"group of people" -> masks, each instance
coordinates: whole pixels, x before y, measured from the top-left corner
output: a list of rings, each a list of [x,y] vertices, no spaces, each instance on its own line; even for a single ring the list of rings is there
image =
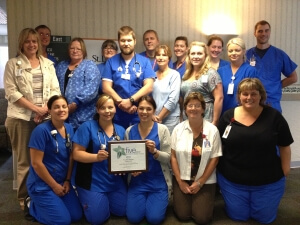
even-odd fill
[[[172,52],[169,46],[160,44],[157,32],[149,29],[142,35],[146,51],[139,54],[135,53],[136,37],[132,27],[122,26],[118,32],[118,45],[112,40],[104,41],[101,50],[105,61],[98,65],[87,59],[87,51],[82,37],[73,38],[68,47],[69,59],[58,63],[46,53],[46,47],[50,41],[51,30],[45,25],[23,29],[19,36],[18,55],[7,62],[4,77],[4,82],[8,108],[6,126],[14,149],[18,157],[17,175],[18,185],[17,195],[21,206],[27,213],[28,217],[45,224],[68,224],[80,220],[83,215],[90,224],[102,224],[112,215],[127,216],[130,223],[138,223],[145,218],[151,224],[160,224],[164,220],[169,200],[173,199],[174,212],[180,220],[192,219],[198,224],[205,224],[212,220],[216,187],[218,181],[225,204],[227,215],[234,220],[246,221],[251,218],[263,223],[270,223],[275,219],[280,200],[284,192],[285,178],[288,174],[291,155],[290,145],[293,139],[287,123],[281,114],[280,102],[281,89],[297,81],[296,64],[281,50],[268,43],[272,26],[266,21],[258,21],[254,33],[257,40],[257,46],[247,51],[244,41],[240,38],[232,38],[227,44],[228,61],[220,59],[224,43],[220,37],[212,35],[206,43],[194,41],[189,44],[185,36],[175,38],[174,51],[177,60],[172,64]],[[108,172],[108,141],[145,140],[148,157],[148,171],[114,175]],[[287,77],[281,81],[281,72]]]

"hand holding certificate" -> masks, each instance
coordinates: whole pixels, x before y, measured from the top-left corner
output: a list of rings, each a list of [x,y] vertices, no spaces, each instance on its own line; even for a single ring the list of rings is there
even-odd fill
[[[112,141],[108,142],[109,147],[108,149],[109,153],[108,162],[108,169],[109,173],[118,173],[137,172],[148,171],[148,153],[146,147],[146,141],[142,140],[132,140],[130,141]]]

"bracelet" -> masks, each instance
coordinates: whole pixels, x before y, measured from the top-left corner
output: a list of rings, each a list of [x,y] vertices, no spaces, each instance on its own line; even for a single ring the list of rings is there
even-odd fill
[[[157,149],[155,148],[153,153],[150,154],[155,155],[157,153]]]
[[[199,182],[201,181],[195,181],[198,185],[201,190],[202,184]]]
[[[65,179],[65,182],[69,182],[70,184],[71,180],[69,179]]]

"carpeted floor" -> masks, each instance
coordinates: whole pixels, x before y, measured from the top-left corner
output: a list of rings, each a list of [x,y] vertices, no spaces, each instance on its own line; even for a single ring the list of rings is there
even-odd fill
[[[12,173],[12,160],[11,153],[4,151],[0,151],[0,225],[37,225],[40,223],[34,222],[29,222],[24,219],[23,214],[18,205],[16,197],[16,193],[12,188],[12,182],[13,178]],[[286,191],[280,205],[277,219],[271,225],[300,225],[300,168],[296,169],[292,169],[287,181]],[[260,224],[253,221],[241,222],[234,222],[227,217],[224,211],[224,205],[222,197],[219,193],[216,197],[214,213],[214,220],[209,224],[214,225],[253,225]],[[166,219],[163,224],[168,225],[175,225],[184,224],[189,225],[196,224],[191,221],[187,222],[180,222],[174,215],[171,208],[169,206]],[[104,225],[126,225],[131,224],[124,218],[111,217]],[[76,225],[84,224],[88,224],[84,219],[80,222],[76,223]],[[146,225],[147,221],[143,221],[140,225]]]

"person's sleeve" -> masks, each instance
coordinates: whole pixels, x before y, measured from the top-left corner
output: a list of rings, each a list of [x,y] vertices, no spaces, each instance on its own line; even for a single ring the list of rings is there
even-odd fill
[[[79,105],[80,103],[85,104],[87,104],[94,100],[97,97],[100,83],[100,73],[95,63],[90,60],[86,62],[86,64],[83,69],[84,70],[82,76],[84,76],[83,79],[83,84],[81,84],[81,88],[78,88],[77,91],[76,97],[73,101],[77,104]]]
[[[110,58],[105,64],[103,72],[103,74],[101,74],[102,79],[104,80],[113,81],[111,66],[112,66],[112,60],[114,59]]]
[[[29,142],[28,146],[29,148],[33,148],[39,150],[43,152],[45,151],[47,142],[49,135],[47,135],[46,130],[47,129],[43,129],[41,125],[39,125],[32,131]]]
[[[79,127],[76,131],[74,135],[72,140],[73,142],[82,146],[86,148],[88,148],[89,143],[91,138],[91,132],[87,124],[89,124],[86,122],[79,126]]]
[[[162,130],[158,132],[161,132],[160,147],[161,148],[157,160],[161,162],[166,164],[170,162],[171,147],[170,144],[171,143],[169,130],[168,129],[165,125],[161,124],[159,124],[157,125],[161,127],[157,130]]]
[[[283,51],[282,50],[283,63],[283,67],[281,72],[287,77],[295,71],[297,67],[297,64],[293,62],[287,54]]]
[[[59,84],[58,79],[56,75],[56,71],[54,65],[54,64],[50,65],[49,66],[49,71],[51,78],[50,83],[51,81],[50,86],[50,96],[56,95],[60,95],[61,93]]]
[[[171,138],[171,149],[176,150],[177,138],[178,127],[177,129],[178,124],[177,127],[176,125],[172,133]]]
[[[4,79],[3,77],[4,83],[5,93],[6,97],[9,102],[13,103],[17,101],[23,96],[19,91],[19,89],[16,83],[15,78],[16,74],[15,73],[15,66],[13,65],[14,61],[13,60],[9,60],[6,65],[5,68],[4,75]]]
[[[145,65],[144,68],[144,80],[146,79],[153,78],[153,80],[156,76],[156,75],[153,69],[152,68],[150,61],[146,58],[144,57],[143,62],[141,62]],[[139,56],[142,57],[143,57],[143,56]]]
[[[170,80],[170,88],[171,92],[170,93],[167,101],[164,106],[167,109],[171,112],[173,111],[178,103],[179,99],[180,91],[180,83],[181,85],[180,74],[176,71],[172,71],[173,74]]]
[[[222,82],[221,78],[219,74],[216,70],[212,69],[210,69],[212,70],[208,72],[210,73],[208,78],[209,88],[211,92],[214,90],[219,83],[223,83]]]
[[[288,124],[284,117],[278,112],[278,114],[277,116],[279,121],[278,124],[279,124],[278,127],[278,146],[287,146],[291,145],[294,141]]]
[[[212,151],[211,158],[219,157],[222,156],[222,145],[220,135],[218,130],[216,129],[214,132],[213,143],[213,147]]]

